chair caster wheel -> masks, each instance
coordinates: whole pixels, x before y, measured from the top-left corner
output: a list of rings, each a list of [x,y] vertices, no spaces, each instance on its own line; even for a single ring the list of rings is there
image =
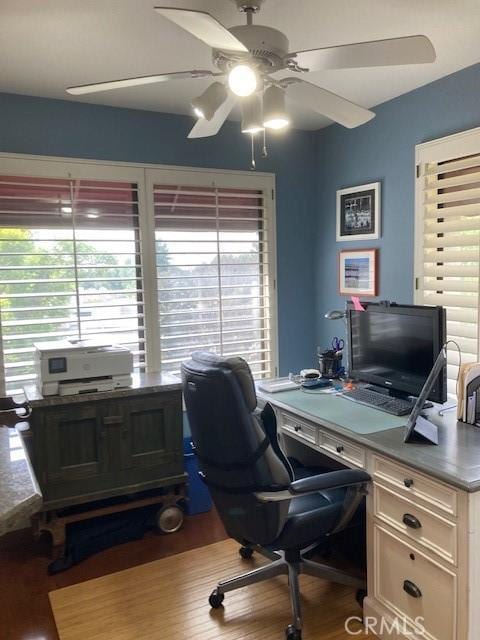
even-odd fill
[[[355,597],[357,602],[362,609],[363,607],[363,601],[367,595],[367,591],[364,589],[357,589]]]
[[[301,630],[298,629],[292,625],[288,625],[285,631],[285,634],[286,640],[301,640],[302,636]]]
[[[215,609],[219,608],[222,604],[224,599],[224,594],[220,593],[216,588],[211,594],[209,597],[209,603],[211,607]]]
[[[241,548],[240,546],[239,552],[240,556],[244,559],[250,559],[253,555],[253,551],[254,550],[249,547],[242,546]]]

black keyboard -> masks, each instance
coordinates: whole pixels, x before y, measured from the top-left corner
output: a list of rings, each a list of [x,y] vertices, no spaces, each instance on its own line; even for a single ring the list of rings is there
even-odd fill
[[[407,400],[396,398],[363,388],[359,388],[349,391],[343,392],[342,397],[355,402],[366,405],[397,416],[401,416],[409,414],[412,410],[414,405]]]

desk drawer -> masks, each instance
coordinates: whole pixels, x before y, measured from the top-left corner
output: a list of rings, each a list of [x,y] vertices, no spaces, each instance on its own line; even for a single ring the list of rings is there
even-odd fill
[[[320,431],[318,446],[322,449],[329,453],[333,453],[337,457],[349,463],[362,468],[365,468],[365,451],[362,449],[336,436]]]
[[[293,433],[298,437],[313,444],[316,444],[318,428],[303,421],[285,412],[281,412],[281,420],[282,428],[287,432]]]
[[[457,560],[457,525],[450,521],[400,496],[393,491],[374,482],[374,511],[376,516],[418,544],[437,554],[442,558],[455,565]]]
[[[422,503],[435,510],[439,510],[447,514],[457,516],[457,492],[453,488],[429,478],[411,469],[374,455],[373,460],[373,469],[374,479],[379,480],[383,483],[386,483],[392,487],[398,489],[400,494],[407,497],[410,502],[418,503]]]
[[[415,620],[425,628],[425,634],[420,636],[433,640],[454,640],[456,636],[456,578],[455,574],[443,568],[403,541],[375,524],[374,533],[375,555],[375,571],[374,584],[375,598],[386,606],[399,618],[400,624],[405,617],[415,628]]]

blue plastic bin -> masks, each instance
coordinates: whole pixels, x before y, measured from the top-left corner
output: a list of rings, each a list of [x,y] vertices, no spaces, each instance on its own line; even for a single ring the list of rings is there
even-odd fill
[[[191,438],[187,437],[183,439],[184,460],[185,470],[188,475],[188,482],[187,493],[188,499],[186,505],[186,513],[192,515],[207,512],[212,508],[212,501],[207,487],[198,475],[198,465]]]

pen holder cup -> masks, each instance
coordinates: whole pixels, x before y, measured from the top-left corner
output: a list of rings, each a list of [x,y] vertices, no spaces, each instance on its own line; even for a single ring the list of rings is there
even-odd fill
[[[331,350],[326,350],[318,354],[319,369],[321,376],[327,378],[338,378],[342,371],[342,354]]]

